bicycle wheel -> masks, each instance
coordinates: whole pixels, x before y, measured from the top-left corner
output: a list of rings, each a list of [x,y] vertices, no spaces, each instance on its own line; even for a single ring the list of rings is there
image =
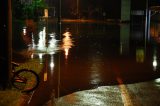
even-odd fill
[[[14,74],[12,81],[12,85],[16,88],[22,91],[23,92],[30,92],[34,90],[38,87],[39,83],[39,78],[38,74],[31,70],[23,69],[16,71]]]

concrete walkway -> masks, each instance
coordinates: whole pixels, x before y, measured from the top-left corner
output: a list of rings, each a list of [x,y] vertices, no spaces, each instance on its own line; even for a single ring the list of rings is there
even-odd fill
[[[82,91],[79,91],[63,97],[57,98],[55,104],[57,106],[160,106],[160,79],[158,79],[151,81],[147,82],[143,82],[132,84],[123,84],[111,86],[105,86],[99,87],[95,89]]]

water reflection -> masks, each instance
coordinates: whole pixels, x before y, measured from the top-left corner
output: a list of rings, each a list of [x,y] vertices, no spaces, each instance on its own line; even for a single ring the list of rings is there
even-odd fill
[[[49,53],[53,52],[54,53],[57,49],[58,51],[58,44],[57,46],[58,40],[56,40],[55,36],[57,35],[54,33],[49,34],[51,39],[47,42],[48,39],[46,39],[46,28],[45,26],[41,32],[40,30],[39,36],[39,40],[37,46],[37,50],[43,51]]]
[[[153,70],[156,70],[157,68],[157,57],[155,55],[153,58]]]
[[[160,43],[160,24],[158,24],[152,23],[151,26],[150,32],[152,39],[153,37],[155,41],[156,40],[157,43]]]
[[[160,89],[160,78],[156,78],[158,79],[155,79],[155,86],[159,87]]]
[[[55,65],[54,62],[54,56],[55,55],[51,54],[50,65],[50,70],[53,70]],[[52,72],[52,74],[53,74],[53,73]]]
[[[28,52],[31,52],[31,59],[38,58],[39,58],[39,60],[40,64],[44,64],[45,68],[46,68],[44,72],[43,79],[43,80],[45,83],[48,79],[48,74],[52,76],[53,76],[54,70],[54,55],[60,48],[58,44],[59,42],[60,41],[56,39],[56,34],[55,32],[47,33],[47,28],[45,27],[43,27],[43,29],[39,31],[38,35],[38,39],[37,44],[34,36],[37,36],[32,34],[31,39],[33,40],[31,40],[32,42],[28,44]],[[26,31],[25,26],[23,30],[24,36],[25,36]],[[47,56],[45,55],[49,55],[49,57]],[[47,68],[50,67],[50,69]]]
[[[38,53],[39,59],[40,60],[40,64],[43,64],[43,57],[44,53]],[[34,55],[33,53],[32,55]]]
[[[143,63],[144,61],[145,56],[144,49],[142,48],[137,48],[136,51],[136,62],[139,63]]]
[[[39,32],[38,36],[39,40],[38,38],[38,42],[36,45],[35,40],[33,33],[31,35],[29,38],[31,39],[31,42],[27,42],[29,43],[28,46],[28,51],[41,52],[50,53],[54,53],[58,50],[59,50],[58,44],[58,40],[56,38],[56,34],[52,32],[53,33],[49,33],[47,36],[46,27],[42,27],[44,28]],[[26,34],[26,30],[25,28],[27,27],[24,27],[23,32],[23,36],[27,36]],[[49,34],[49,39],[48,37]]]
[[[157,62],[158,59],[157,58],[157,53],[155,49],[154,48],[153,55],[153,60],[152,64],[153,66],[153,70],[156,71],[157,69],[158,62],[157,64],[158,60]]]
[[[124,55],[122,54],[128,54],[129,50],[129,45],[130,41],[129,43],[130,39],[129,41],[130,33],[130,29],[129,25],[121,25],[120,30],[120,54]]]
[[[149,80],[159,77],[160,57],[159,50],[159,44],[155,39],[151,39],[146,41],[144,33],[144,28],[138,27],[130,28],[130,25],[117,25],[93,24],[79,24],[76,27],[75,24],[62,24],[62,31],[66,30],[62,35],[58,35],[53,30],[49,31],[47,26],[41,26],[37,32],[39,34],[31,33],[29,37],[28,36],[27,28],[25,26],[22,32],[26,39],[23,41],[26,41],[28,45],[28,51],[31,52],[31,59],[38,58],[41,64],[45,63],[45,67],[47,67],[44,72],[44,81],[50,80],[50,84],[55,81],[60,82],[60,89],[61,95],[66,94],[78,89],[85,89],[89,87],[95,87],[103,85],[117,84],[117,74],[122,79],[124,83],[130,83]],[[151,26],[151,38],[158,38],[158,32],[156,32],[158,27]],[[57,41],[57,35],[59,38],[63,38]],[[69,27],[70,31],[65,29]],[[67,68],[65,65],[67,59]],[[50,79],[48,78],[54,76],[54,78]],[[156,33],[152,33],[154,29]],[[56,84],[54,86],[58,87]],[[52,29],[54,24],[51,28]],[[73,45],[76,44],[76,46]]]
[[[62,35],[64,36],[62,40],[62,50],[63,48],[65,55],[66,60],[67,59],[69,54],[69,49],[72,48],[73,44],[73,42],[71,36],[72,36],[70,32],[68,31],[67,31]]]
[[[99,55],[95,56],[90,56],[89,60],[91,65],[90,68],[91,68],[90,75],[90,83],[93,85],[97,86],[101,83],[102,79],[102,75],[101,70],[103,69],[101,69],[104,63],[103,64],[103,60],[101,56]]]
[[[39,32],[39,38],[37,46],[37,50],[44,51],[46,51],[46,47],[47,49],[46,44],[46,27],[44,27],[42,31]]]
[[[160,43],[160,29],[159,31],[160,27],[160,24],[158,24],[152,23],[151,26],[150,33],[152,38],[154,42],[153,43],[153,51],[152,62],[153,70],[155,71],[159,71],[158,67],[160,67],[160,62],[159,64],[160,59],[158,53],[159,55],[159,51],[157,50],[159,50],[159,46],[158,46]]]

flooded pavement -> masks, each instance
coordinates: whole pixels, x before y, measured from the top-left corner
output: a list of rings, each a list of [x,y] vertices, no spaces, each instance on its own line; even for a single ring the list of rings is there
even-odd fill
[[[160,77],[160,49],[158,24],[151,25],[150,35],[149,36],[145,34],[145,27],[142,25],[118,24],[92,23],[63,23],[58,26],[57,24],[50,22],[45,23],[43,22],[32,24],[31,29],[27,29],[27,26],[23,25],[16,26],[19,30],[19,36],[13,36],[13,50],[19,53],[23,51],[24,54],[27,54],[27,59],[38,59],[40,63],[45,66],[40,74],[41,78],[41,82],[39,87],[33,94],[32,99],[29,104],[35,106],[40,106],[45,102],[50,99],[51,91],[52,93],[54,89],[55,97],[57,98],[73,93],[73,92],[97,88],[101,86],[106,86],[117,89],[117,85],[120,86],[119,84],[129,84],[148,81],[155,79]],[[17,38],[21,41],[16,42]],[[118,95],[121,93],[117,91]],[[20,58],[16,59],[19,60]]]

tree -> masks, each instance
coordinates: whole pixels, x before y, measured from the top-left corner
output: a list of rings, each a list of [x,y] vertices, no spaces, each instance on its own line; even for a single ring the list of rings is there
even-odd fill
[[[37,19],[38,17],[38,16],[42,15],[44,8],[47,8],[48,7],[46,3],[45,4],[44,0],[33,0],[32,3],[25,6],[24,5],[24,10],[26,13],[26,18]]]
[[[38,16],[42,15],[44,8],[47,8],[48,7],[44,0],[34,0],[30,1],[28,0],[28,2],[25,0],[13,0],[12,4],[13,6],[13,16],[17,19],[37,19],[38,17]]]

